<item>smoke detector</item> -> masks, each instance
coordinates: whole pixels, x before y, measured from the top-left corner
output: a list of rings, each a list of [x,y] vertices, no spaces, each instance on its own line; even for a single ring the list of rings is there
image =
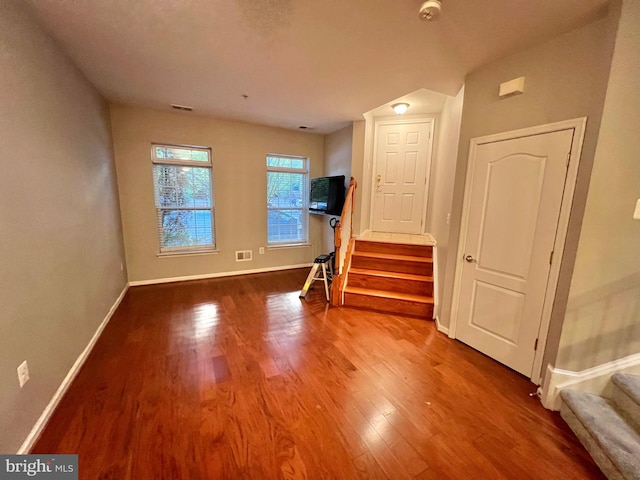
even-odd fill
[[[438,0],[426,0],[421,6],[419,10],[419,17],[423,20],[430,21],[436,19],[440,16],[441,10],[441,2]]]

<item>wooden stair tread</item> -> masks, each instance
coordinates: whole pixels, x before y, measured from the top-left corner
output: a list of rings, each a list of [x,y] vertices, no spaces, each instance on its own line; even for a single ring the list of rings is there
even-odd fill
[[[347,293],[357,294],[388,299],[400,300],[426,304],[433,304],[434,302],[433,298],[421,295],[386,291],[347,286],[344,290]]]
[[[422,263],[433,263],[433,259],[429,257],[402,255],[381,253],[367,252],[359,251],[355,250],[352,255],[354,256],[365,257],[376,259],[394,260],[401,261],[410,261]]]
[[[378,240],[368,239],[356,238],[356,242],[364,244],[371,244],[394,245],[403,245],[415,247],[432,247],[436,244],[429,242],[431,243],[416,243],[409,240]]]
[[[355,246],[356,244],[355,250],[362,252],[387,253],[407,255],[413,255],[423,257],[433,257],[433,245],[411,243],[399,242],[386,242],[372,241],[356,239]]]
[[[400,279],[407,280],[411,280],[429,282],[433,282],[433,277],[429,276],[408,273],[396,272],[380,270],[376,270],[352,267],[348,270],[350,274],[357,274],[374,276],[379,277],[384,277]]]

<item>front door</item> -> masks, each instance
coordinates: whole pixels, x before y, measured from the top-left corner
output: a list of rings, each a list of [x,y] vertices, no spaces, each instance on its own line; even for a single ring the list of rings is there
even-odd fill
[[[373,231],[383,232],[421,234],[426,204],[431,146],[432,121],[418,121],[394,124],[378,124],[377,131],[374,164],[374,173],[372,225]]]
[[[479,145],[470,159],[469,173],[470,179],[465,195],[467,199],[466,233],[463,246],[463,265],[461,277],[456,338],[521,373],[530,377],[538,338],[567,171],[574,130],[568,129],[559,131]]]

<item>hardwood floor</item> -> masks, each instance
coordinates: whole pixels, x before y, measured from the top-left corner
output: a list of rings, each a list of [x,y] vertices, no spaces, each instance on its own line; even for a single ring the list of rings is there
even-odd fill
[[[432,321],[327,306],[320,284],[303,301],[297,297],[308,270],[292,271],[131,288],[33,449],[33,453],[79,453],[80,479],[346,479],[604,479],[601,473],[557,413],[546,411],[529,393],[536,389],[528,380],[477,352],[437,332]]]

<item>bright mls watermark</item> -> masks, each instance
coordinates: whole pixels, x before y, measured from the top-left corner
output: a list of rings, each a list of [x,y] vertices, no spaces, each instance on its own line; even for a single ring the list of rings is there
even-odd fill
[[[78,480],[78,455],[68,454],[54,455],[0,455],[0,480],[38,479],[59,480]]]

